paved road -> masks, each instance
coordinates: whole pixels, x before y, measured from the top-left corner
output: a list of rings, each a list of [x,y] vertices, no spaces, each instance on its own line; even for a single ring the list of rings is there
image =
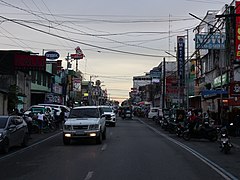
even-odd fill
[[[9,155],[0,157],[0,169],[1,179],[34,180],[52,179],[77,180],[148,180],[171,179],[226,179],[229,177],[233,179],[234,175],[227,173],[230,171],[221,170],[220,167],[214,166],[209,159],[199,154],[194,150],[194,143],[187,142],[193,147],[187,146],[173,138],[169,138],[168,134],[166,135],[161,131],[141,120],[135,119],[133,120],[119,120],[116,127],[109,127],[107,133],[107,140],[101,145],[95,145],[95,141],[86,141],[76,142],[69,146],[64,146],[62,142],[62,138],[61,134],[57,134],[51,138],[30,146],[26,149],[15,151]]]

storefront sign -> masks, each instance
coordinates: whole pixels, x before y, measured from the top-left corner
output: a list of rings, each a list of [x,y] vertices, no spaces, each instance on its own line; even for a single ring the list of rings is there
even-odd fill
[[[226,36],[225,33],[216,33],[214,34],[196,34],[195,37],[195,48],[198,49],[224,49],[225,47]]]
[[[230,96],[240,96],[240,82],[234,82],[230,84]]]
[[[235,41],[236,55],[235,63],[240,63],[240,16],[236,16],[236,27],[235,31],[236,35]],[[240,1],[236,1],[236,14],[240,14]]]
[[[28,70],[41,70],[45,71],[46,69],[46,58],[45,56],[29,55],[19,54],[15,54],[14,59],[14,65],[15,69]]]
[[[228,83],[227,74],[223,74],[222,76],[219,76],[214,79],[213,86],[215,87],[219,87]]]
[[[185,37],[183,36],[178,36],[177,39],[177,56],[178,70],[178,74],[180,81],[180,85],[182,86],[184,85],[184,81],[185,77],[184,79],[185,63]]]
[[[59,58],[60,56],[58,52],[54,51],[49,51],[45,53],[45,57],[48,59],[54,60]]]

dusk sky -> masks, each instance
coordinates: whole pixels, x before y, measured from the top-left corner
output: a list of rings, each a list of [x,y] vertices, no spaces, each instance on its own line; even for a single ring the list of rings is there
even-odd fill
[[[132,80],[133,76],[143,75],[161,62],[165,55],[166,60],[174,60],[174,58],[169,56],[165,51],[175,54],[176,41],[176,37],[186,35],[189,28],[189,37],[190,53],[194,51],[193,28],[199,24],[199,20],[189,15],[190,12],[202,19],[209,10],[219,10],[233,1],[215,0],[123,0],[119,1],[113,0],[8,0],[4,1],[0,0],[0,50],[7,50],[13,49],[22,50],[29,50],[41,54],[50,50],[55,50],[59,53],[65,68],[66,64],[65,59],[68,53],[73,54],[77,45],[81,48],[85,55],[84,59],[80,60],[78,69],[83,72],[85,80],[89,80],[91,75],[93,81],[98,80],[102,81],[103,88],[108,90],[111,99],[122,101],[128,97],[128,93],[133,85]],[[73,69],[75,69],[75,62],[73,62]]]

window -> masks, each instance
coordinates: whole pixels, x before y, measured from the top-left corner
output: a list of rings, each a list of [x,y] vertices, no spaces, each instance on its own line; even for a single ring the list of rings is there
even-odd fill
[[[82,108],[78,109],[72,109],[70,112],[69,118],[99,118],[100,116],[99,112],[97,108]]]

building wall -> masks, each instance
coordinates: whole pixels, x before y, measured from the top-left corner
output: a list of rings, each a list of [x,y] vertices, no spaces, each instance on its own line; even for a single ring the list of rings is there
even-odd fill
[[[7,109],[7,95],[4,93],[0,93],[0,115],[7,115],[8,114]]]

